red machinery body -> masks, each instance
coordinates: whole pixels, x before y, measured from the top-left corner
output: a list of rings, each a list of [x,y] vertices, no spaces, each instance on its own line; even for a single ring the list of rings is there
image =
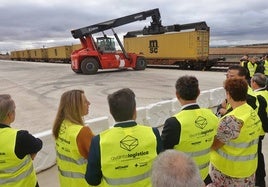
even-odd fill
[[[152,21],[150,26],[144,28],[144,32],[151,34],[155,34],[164,33],[161,23],[159,10],[157,9],[150,10],[134,14],[111,20],[104,22],[92,25],[71,31],[74,38],[79,38],[83,48],[74,51],[71,55],[71,67],[73,71],[77,73],[90,74],[94,74],[100,69],[128,68],[132,68],[136,70],[144,70],[147,65],[145,58],[141,55],[133,53],[127,53],[124,48],[116,33],[114,32],[113,28],[130,23],[135,21],[139,21],[144,20],[148,17],[152,17]],[[115,50],[115,44],[113,38],[107,37],[104,31],[110,29],[112,30],[116,40],[122,50]],[[99,32],[103,32],[104,37],[99,37],[96,42],[92,35]]]
[[[96,73],[99,69],[109,69],[132,68],[136,68],[139,69],[136,66],[138,56],[140,60],[146,60],[141,56],[136,55],[138,54],[132,53],[127,53],[128,58],[125,57],[124,53],[115,51],[99,51],[93,42],[93,38],[89,37],[87,37],[84,44],[84,40],[82,43],[83,48],[80,49],[73,52],[71,56],[71,67],[74,72],[88,74],[92,74]]]

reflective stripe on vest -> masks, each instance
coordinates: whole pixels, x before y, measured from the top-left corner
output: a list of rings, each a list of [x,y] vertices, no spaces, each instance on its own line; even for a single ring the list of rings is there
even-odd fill
[[[85,174],[84,173],[74,172],[69,171],[65,171],[61,170],[58,166],[58,171],[59,171],[61,175],[69,178],[83,178],[84,180]]]
[[[210,148],[202,150],[201,151],[193,152],[186,152],[184,153],[191,157],[205,156],[205,155],[210,153],[211,149],[210,151]],[[198,168],[201,170],[207,167],[208,167],[210,162],[206,162],[206,163],[198,165]]]
[[[33,171],[34,169],[33,170],[33,165],[31,165],[31,166],[28,170],[13,178],[5,178],[7,179],[1,178],[0,180],[0,184],[5,184],[13,182],[16,182],[21,180],[25,178],[30,175]],[[24,162],[23,166],[28,165],[26,164],[30,161],[26,162]]]
[[[5,173],[13,173],[25,166],[26,166],[29,161],[30,163],[30,159],[28,155],[27,157],[20,165],[12,167],[13,168],[9,168],[4,170],[0,170],[0,174]]]
[[[220,149],[219,148],[216,152],[223,157],[229,160],[234,161],[244,161],[253,160],[257,157],[257,153],[255,154],[248,155],[242,156],[233,156],[228,154],[224,152]]]
[[[200,165],[198,165],[198,167],[200,170],[207,168],[209,166],[210,162],[205,163]]]
[[[201,151],[193,152],[185,152],[188,156],[193,157],[195,157],[205,155],[209,153],[210,152],[210,148],[202,150]]]
[[[256,140],[252,140],[251,142],[246,143],[242,143],[228,142],[224,145],[226,145],[237,148],[246,148],[251,146],[255,144],[258,144],[258,139],[254,139]]]
[[[143,174],[132,177],[124,178],[120,178],[116,179],[112,178],[108,178],[104,176],[104,178],[109,185],[125,185],[137,182],[147,178],[150,177],[151,171],[149,171]]]
[[[77,160],[76,160],[72,158],[59,153],[58,150],[56,153],[58,157],[62,160],[69,162],[71,162],[78,165],[82,165],[87,163],[87,160],[83,158],[81,158]]]

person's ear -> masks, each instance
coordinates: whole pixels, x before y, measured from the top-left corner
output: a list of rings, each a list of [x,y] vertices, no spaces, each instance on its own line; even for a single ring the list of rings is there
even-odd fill
[[[180,96],[178,92],[176,90],[176,96],[179,101],[180,97]]]
[[[230,98],[229,92],[226,92],[226,98],[228,102]]]
[[[136,120],[137,116],[137,112],[135,108],[133,115],[133,120]]]

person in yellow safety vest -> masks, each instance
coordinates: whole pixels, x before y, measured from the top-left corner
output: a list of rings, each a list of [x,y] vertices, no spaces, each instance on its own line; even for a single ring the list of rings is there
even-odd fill
[[[262,152],[262,141],[266,132],[268,132],[268,92],[266,89],[267,77],[263,74],[259,73],[255,73],[257,74],[254,74],[251,80],[251,85],[252,89],[256,92],[260,105],[260,109],[261,107],[265,108],[265,113],[261,116],[264,116],[261,118],[262,124],[262,130],[260,138],[259,136],[258,151],[258,165],[257,170],[255,175],[256,183],[255,181],[255,186],[264,187],[266,187],[265,177],[266,175],[265,167],[264,156]]]
[[[250,85],[250,80],[252,77],[256,72],[256,71],[258,64],[257,65],[258,58],[255,56],[254,56],[250,58],[249,61],[245,67],[248,69],[249,75],[248,82]]]
[[[202,179],[200,175],[198,166],[196,164],[192,158],[184,153],[176,150],[170,149],[168,150],[163,151],[165,152],[160,153],[154,161],[152,169],[152,175],[151,179],[152,181],[153,187],[205,187],[205,184]]]
[[[59,176],[60,187],[80,187],[89,186],[84,178],[85,172],[86,170],[87,158],[93,134],[90,128],[84,124],[83,117],[88,114],[90,102],[87,99],[83,90],[71,90],[63,93],[61,97],[60,102],[57,113],[55,118],[53,127],[52,131],[55,138],[56,150],[57,161]]]
[[[247,54],[243,56],[240,60],[240,64],[243,68],[247,62],[248,64],[249,58],[249,56]]]
[[[37,177],[34,169],[32,161],[36,155],[42,148],[42,141],[38,138],[36,138],[27,131],[23,130],[17,130],[10,127],[11,123],[13,123],[15,119],[15,110],[16,108],[15,103],[9,94],[0,94],[0,138],[1,136],[0,145],[0,187],[38,187]]]
[[[221,118],[218,128],[216,137],[213,143],[211,157],[211,170],[210,174],[213,182],[211,186],[219,187],[226,186],[230,187],[241,186],[255,186],[255,172],[257,168],[257,162],[258,158],[257,151],[258,144],[261,128],[261,122],[255,110],[246,103],[246,101],[248,86],[246,80],[242,79],[227,79],[224,84],[224,88],[226,92],[226,97],[228,102],[232,106],[233,110]]]
[[[210,109],[205,108],[201,108],[197,103],[197,98],[200,93],[198,81],[196,77],[186,75],[179,78],[176,83],[176,94],[177,98],[181,105],[181,111],[169,118],[165,121],[161,136],[163,143],[164,149],[173,149],[181,151],[192,157],[198,166],[200,171],[201,176],[207,186],[210,182],[211,184],[211,179],[209,175],[210,151],[213,140],[216,133],[218,123],[218,119]]]
[[[249,84],[250,82],[249,83],[250,78],[250,74],[247,65],[248,67],[249,59],[250,59],[248,55],[244,55],[240,60],[240,66],[244,67],[246,70],[247,71],[246,76],[246,81],[247,79]]]
[[[226,79],[241,78],[246,80],[246,76],[247,72],[245,68],[238,65],[234,65],[229,67],[227,72],[226,75]],[[251,87],[248,84],[248,89],[247,96],[246,100],[249,105],[255,110],[259,113],[260,112],[264,112],[259,110],[259,103],[257,99],[256,95],[253,91]],[[217,108],[217,116],[221,117],[223,116],[232,110],[231,106],[228,104],[226,99],[224,99],[224,100]]]
[[[150,178],[152,165],[153,161],[162,150],[162,144],[159,132],[157,128],[153,128],[148,126],[140,125],[135,122],[136,116],[136,104],[134,92],[128,88],[124,88],[108,95],[108,101],[111,115],[112,115],[116,123],[112,128],[102,132],[93,138],[88,158],[88,163],[85,178],[90,185],[98,185],[103,181],[103,186],[130,187],[148,187],[152,186]]]
[[[264,73],[268,78],[268,55],[267,53],[264,57],[263,61],[264,60],[264,62],[263,62],[264,64]]]

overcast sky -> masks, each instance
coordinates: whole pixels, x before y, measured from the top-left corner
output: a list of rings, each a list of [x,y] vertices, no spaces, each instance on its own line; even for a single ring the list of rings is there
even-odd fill
[[[79,43],[79,39],[73,39],[70,30],[79,28],[101,22],[139,12],[156,8],[159,8],[163,25],[180,24],[205,21],[210,28],[210,45],[232,45],[262,43],[268,43],[268,0],[182,0],[0,0],[0,52],[25,49],[57,46],[62,45],[70,45],[74,43]],[[135,30],[139,30],[150,23],[150,17],[146,21],[134,22],[115,29],[116,32],[121,36],[128,31]]]

